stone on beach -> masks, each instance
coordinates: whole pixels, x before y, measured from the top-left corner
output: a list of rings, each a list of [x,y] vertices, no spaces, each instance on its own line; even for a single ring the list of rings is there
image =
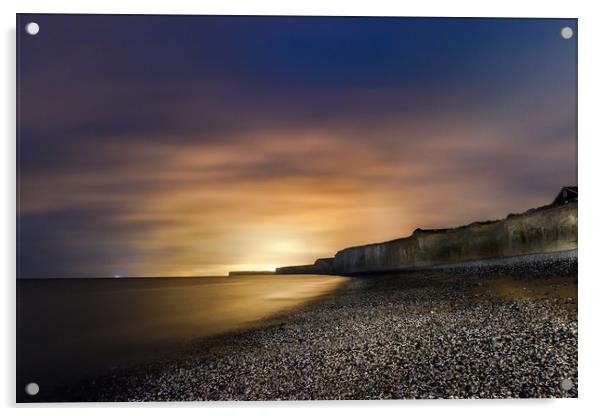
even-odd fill
[[[576,255],[546,260],[545,269],[548,277],[532,272],[543,265],[513,263],[503,269],[504,276],[510,276],[516,287],[516,293],[504,286],[498,293],[492,290],[501,278],[494,266],[477,270],[442,269],[368,278],[354,278],[337,291],[264,327],[201,341],[191,351],[146,366],[114,373],[72,390],[73,399],[108,401],[188,400],[274,400],[347,399],[576,397],[578,393],[577,354],[577,313],[574,300],[566,303],[566,296],[536,295],[531,290],[523,291],[539,279],[550,279],[546,293],[568,281],[553,276],[568,276],[576,282]]]

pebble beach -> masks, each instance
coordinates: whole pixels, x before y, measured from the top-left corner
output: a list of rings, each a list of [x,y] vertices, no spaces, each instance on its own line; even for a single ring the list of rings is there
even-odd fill
[[[577,351],[577,255],[575,251],[496,264],[483,264],[352,277],[335,291],[294,310],[268,319],[251,329],[199,340],[180,354],[126,370],[119,370],[68,389],[60,395],[71,401],[307,400],[343,400],[465,398],[545,398],[578,397]]]

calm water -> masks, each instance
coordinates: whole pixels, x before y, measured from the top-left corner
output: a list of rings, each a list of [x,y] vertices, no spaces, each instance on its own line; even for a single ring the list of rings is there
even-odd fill
[[[17,362],[17,388],[18,394],[27,382],[35,381],[40,385],[41,391],[66,383],[73,383],[83,378],[96,376],[115,368],[124,367],[151,359],[159,354],[173,351],[198,338],[252,325],[260,319],[307,301],[331,290],[346,279],[341,277],[321,276],[286,276],[262,275],[244,277],[129,279],[86,279],[30,280],[17,282],[18,331]]]

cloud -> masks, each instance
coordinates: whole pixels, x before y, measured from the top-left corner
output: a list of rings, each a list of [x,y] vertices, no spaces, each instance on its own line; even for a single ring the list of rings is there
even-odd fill
[[[299,19],[267,20],[231,18],[228,26],[220,19],[166,19],[166,29],[157,36],[153,18],[79,20],[66,31],[60,18],[41,16],[47,37],[38,44],[21,45],[19,148],[19,276],[177,275],[220,274],[241,268],[306,263],[348,246],[406,236],[414,229],[453,226],[477,220],[497,218],[549,202],[559,187],[576,183],[575,68],[565,68],[565,57],[572,51],[547,34],[557,22],[483,25],[477,21],[429,21],[400,25],[398,21]],[[521,43],[505,39],[511,28],[524,34]]]
[[[312,133],[308,129],[265,132],[247,132],[222,143],[185,141],[175,146],[168,139],[161,145],[139,146],[135,140],[122,144],[109,142],[101,147],[106,155],[114,155],[119,162],[108,164],[112,169],[79,168],[79,174],[57,173],[23,176],[21,186],[23,214],[58,213],[61,223],[72,209],[89,210],[92,223],[100,219],[115,243],[127,247],[131,257],[120,255],[115,270],[132,275],[179,275],[223,273],[243,265],[305,263],[317,257],[330,255],[342,247],[408,235],[414,229],[457,225],[475,220],[493,218],[549,202],[560,183],[570,180],[574,162],[566,154],[568,141],[552,141],[542,154],[539,140],[508,126],[482,119],[474,124],[464,118],[451,123],[424,127],[421,123],[403,122],[404,129],[385,123],[383,130],[375,130],[373,125],[352,132],[335,123],[329,131],[323,128]],[[84,226],[76,237],[96,244],[104,240],[93,230],[88,233]],[[401,130],[404,138],[395,140]],[[85,216],[72,220],[85,222]]]

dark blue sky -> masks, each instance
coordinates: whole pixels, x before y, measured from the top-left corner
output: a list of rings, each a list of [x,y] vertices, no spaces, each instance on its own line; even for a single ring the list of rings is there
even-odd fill
[[[561,186],[576,184],[576,87],[577,21],[573,19],[467,19],[308,17],[18,15],[19,177],[19,275],[23,277],[188,274],[222,273],[228,270],[312,261],[314,257],[328,256],[341,247],[403,236],[415,228],[442,227],[501,216],[549,202]],[[21,30],[28,21],[38,21],[41,33],[31,37]],[[562,27],[571,26],[576,35],[567,41],[559,35]]]

